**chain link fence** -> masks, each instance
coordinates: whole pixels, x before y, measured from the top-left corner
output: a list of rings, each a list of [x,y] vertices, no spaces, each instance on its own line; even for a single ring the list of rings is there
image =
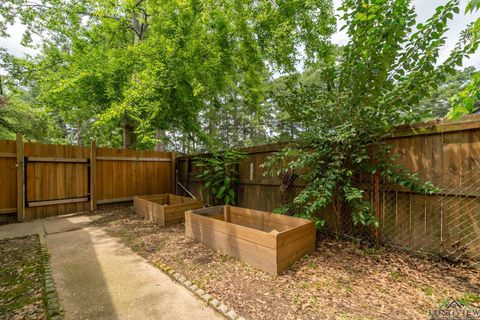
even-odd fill
[[[420,253],[436,254],[455,261],[472,259],[480,262],[480,166],[466,171],[447,182],[443,181],[442,188],[432,195],[413,194],[405,190],[397,190],[392,186],[385,184],[380,186],[381,209],[381,238],[383,244],[402,249],[411,250]]]
[[[325,220],[325,230],[372,244],[378,240],[382,245],[426,255],[435,255],[455,261],[467,261],[480,265],[480,166],[474,166],[468,170],[462,168],[448,171],[442,170],[419,173],[423,180],[431,181],[440,188],[433,194],[418,194],[383,181],[376,185],[373,177],[366,177],[358,185],[365,190],[365,195],[371,202],[371,207],[375,209],[378,205],[378,212],[374,212],[377,216],[380,225],[378,231],[373,226],[367,227],[353,223],[352,216],[346,208],[340,215],[331,205],[318,212],[318,217]],[[250,169],[256,167],[265,160],[252,158],[240,171],[240,181],[235,187],[236,205],[241,207],[267,211],[273,211],[291,203],[304,187],[298,179],[292,183],[285,184],[282,179],[270,180]],[[213,199],[202,188],[203,182],[196,178],[195,168],[184,161],[179,167],[178,181],[196,197],[209,206],[214,204]],[[288,212],[289,214],[300,213],[299,208]],[[181,194],[187,195],[185,191],[178,189]]]

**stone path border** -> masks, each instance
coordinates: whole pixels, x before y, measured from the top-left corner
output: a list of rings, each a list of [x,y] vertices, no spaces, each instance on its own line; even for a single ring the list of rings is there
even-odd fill
[[[185,277],[168,266],[163,263],[154,264],[172,279],[172,280],[177,282],[186,288],[212,308],[229,320],[246,320],[246,319],[238,315],[234,310],[230,308],[225,304],[218,300],[208,293],[207,293],[202,289],[195,285]]]
[[[63,311],[60,305],[53,278],[52,271],[49,261],[49,255],[46,247],[44,235],[39,234],[40,242],[40,247],[42,266],[43,264],[44,276],[45,300],[46,304],[47,314],[48,319],[53,320],[58,320],[63,319]]]

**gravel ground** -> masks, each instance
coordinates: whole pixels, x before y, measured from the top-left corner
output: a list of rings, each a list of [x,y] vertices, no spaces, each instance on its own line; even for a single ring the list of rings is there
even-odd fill
[[[33,235],[24,237],[0,240],[0,319],[47,319],[44,295],[43,269],[40,252],[40,244],[38,235]]]
[[[217,298],[233,308],[240,314],[249,319],[428,319],[430,310],[435,309],[454,298],[474,308],[480,308],[480,271],[442,261],[434,261],[387,249],[376,251],[361,248],[353,242],[326,238],[318,239],[315,253],[305,257],[280,276],[272,276],[227,256],[186,239],[183,224],[165,228],[159,227],[143,220],[135,215],[129,206],[116,205],[101,208],[96,212],[104,216],[96,223],[105,227],[108,233],[119,238],[134,250],[154,264],[165,263]]]

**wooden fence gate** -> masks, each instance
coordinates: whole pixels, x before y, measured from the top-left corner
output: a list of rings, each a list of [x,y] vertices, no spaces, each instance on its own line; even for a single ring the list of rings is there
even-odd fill
[[[175,191],[175,153],[105,148],[97,148],[94,141],[90,147],[31,143],[24,143],[19,134],[16,141],[0,140],[0,215],[16,215],[18,221],[29,220],[70,213],[96,210],[97,204],[131,201],[134,195],[146,195],[171,192]]]

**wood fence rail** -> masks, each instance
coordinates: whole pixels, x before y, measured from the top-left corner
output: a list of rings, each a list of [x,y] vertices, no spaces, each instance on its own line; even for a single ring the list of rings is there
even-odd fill
[[[21,135],[17,135],[16,141],[0,140],[0,215],[9,215],[16,214],[17,221],[23,221],[70,213],[96,210],[98,204],[131,201],[133,196],[175,192],[175,153],[165,152],[104,148],[97,147],[94,140],[89,147],[32,143],[24,143]]]

